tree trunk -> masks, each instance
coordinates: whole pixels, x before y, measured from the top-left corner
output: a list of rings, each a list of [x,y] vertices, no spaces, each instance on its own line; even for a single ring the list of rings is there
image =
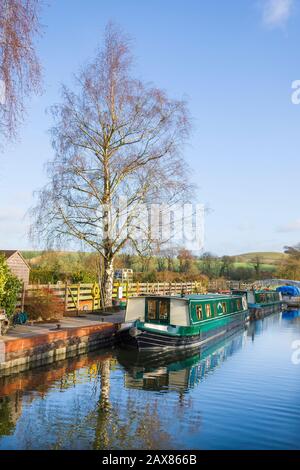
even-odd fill
[[[103,307],[110,307],[112,304],[113,285],[114,273],[113,264],[114,266],[114,259],[110,257],[106,257],[108,258],[104,258],[104,267],[102,279],[102,283],[101,281],[102,287],[101,292],[103,297],[103,301],[102,303]]]

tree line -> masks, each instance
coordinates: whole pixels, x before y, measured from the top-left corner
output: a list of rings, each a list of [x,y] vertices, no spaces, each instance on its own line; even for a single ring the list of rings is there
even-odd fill
[[[115,269],[133,269],[133,281],[148,282],[175,282],[208,279],[212,280],[221,278],[232,280],[251,281],[270,277],[276,273],[276,266],[272,272],[265,269],[261,259],[257,255],[246,265],[241,265],[235,257],[229,256],[219,256],[206,252],[199,256],[195,256],[192,252],[184,248],[171,248],[152,255],[142,256],[135,253],[120,253],[115,260]],[[24,252],[31,265],[31,282],[41,284],[62,282],[79,283],[98,282],[99,270],[98,257],[96,253],[76,252],[64,252],[46,251],[42,253]]]

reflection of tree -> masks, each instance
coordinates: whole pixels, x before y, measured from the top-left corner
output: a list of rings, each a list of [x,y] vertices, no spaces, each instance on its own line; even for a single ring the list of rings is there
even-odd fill
[[[105,359],[100,363],[99,368],[101,384],[100,398],[97,405],[97,423],[95,431],[95,441],[93,445],[94,449],[100,449],[107,448],[109,444],[108,427],[109,427],[110,409],[109,397],[110,387],[110,359]]]
[[[11,435],[14,429],[14,423],[11,416],[11,408],[10,397],[5,397],[0,399],[0,435],[3,436]]]
[[[110,393],[110,373],[111,363],[110,359],[105,359],[100,363],[99,368],[101,387],[100,396],[94,416],[96,418],[95,433],[95,439],[93,445],[94,450],[109,449],[128,449],[132,448],[153,449],[166,447],[170,446],[170,436],[163,429],[160,420],[157,401],[152,405],[148,404],[138,408],[136,401],[128,397],[126,402],[118,401],[111,403],[109,395]]]
[[[135,400],[128,397],[125,403],[118,402],[105,409],[105,410],[99,406],[97,412],[96,438],[94,444],[94,449],[153,449],[172,448],[171,444],[172,440],[170,435],[165,431],[165,427],[161,420],[159,409],[160,409],[160,404],[157,399],[154,403],[143,404],[143,406],[138,406]],[[125,411],[123,415],[123,408]]]
[[[22,410],[22,401],[20,392],[17,392],[11,396],[7,396],[0,399],[0,436],[7,436],[13,434],[14,430],[15,430],[15,426],[21,414]]]

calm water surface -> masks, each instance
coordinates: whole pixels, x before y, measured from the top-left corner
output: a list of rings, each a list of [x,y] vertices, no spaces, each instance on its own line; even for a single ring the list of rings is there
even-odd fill
[[[290,312],[271,316],[235,333],[205,350],[197,350],[179,355],[164,354],[140,355],[117,350],[99,352],[0,380],[0,449],[157,449],[161,448],[198,449],[300,449],[300,366],[292,363],[293,342],[300,339],[300,312]]]

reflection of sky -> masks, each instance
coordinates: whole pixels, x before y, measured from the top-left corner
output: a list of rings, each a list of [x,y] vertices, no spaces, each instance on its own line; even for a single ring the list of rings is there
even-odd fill
[[[135,448],[143,445],[182,448],[299,448],[300,416],[300,379],[299,366],[291,364],[292,341],[300,338],[300,323],[281,319],[281,315],[274,315],[252,325],[254,336],[249,332],[242,336],[243,340],[238,347],[229,346],[225,360],[213,360],[221,357],[226,344],[220,348],[216,347],[215,354],[206,359],[214,365],[200,382],[183,393],[173,390],[163,394],[159,391],[124,388],[124,369],[120,366],[114,367],[110,374],[110,400],[111,408],[108,414],[97,415],[95,411],[100,394],[100,378],[91,378],[87,368],[77,370],[75,383],[70,373],[67,381],[55,381],[43,399],[34,391],[27,391],[23,397],[21,415],[17,422],[14,434],[0,439],[0,448],[42,448],[49,447],[83,449],[93,447],[97,421],[107,431],[101,438],[109,438],[108,442],[114,447]],[[62,382],[66,382],[68,387],[59,391]]]

